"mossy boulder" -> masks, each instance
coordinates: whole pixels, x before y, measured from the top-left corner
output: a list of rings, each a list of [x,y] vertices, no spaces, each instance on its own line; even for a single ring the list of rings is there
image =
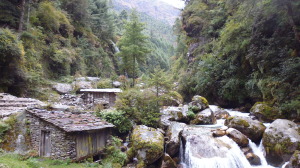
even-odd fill
[[[279,110],[277,108],[269,106],[267,103],[263,102],[258,102],[254,104],[250,110],[250,114],[258,118],[260,121],[265,122],[270,122],[272,121],[279,116]]]
[[[197,125],[207,125],[214,124],[216,123],[216,119],[213,112],[210,108],[208,108],[196,114],[195,119],[191,121],[190,120],[190,124]]]
[[[167,135],[169,139],[166,143],[166,151],[169,155],[173,157],[177,154],[178,154],[180,146],[180,133],[184,128],[187,125],[183,123],[173,122],[171,122],[171,123],[167,131]]]
[[[238,116],[236,117],[230,117],[225,120],[225,125],[229,127],[230,128],[234,128],[236,129],[245,135],[254,142],[259,143],[262,138],[264,132],[266,128],[261,121],[254,120],[248,117],[242,117]]]
[[[149,127],[142,125],[138,126],[136,126],[133,131],[131,137],[131,147],[127,153],[129,158],[130,157],[132,158],[135,157],[138,159],[138,165],[149,165],[160,159],[164,152],[164,136],[159,130]]]
[[[300,130],[297,124],[291,121],[284,119],[277,119],[268,127],[263,135],[263,144],[265,148],[266,152],[266,158],[269,164],[273,165],[274,166],[279,166],[285,162],[289,160],[296,150],[300,150]]]
[[[300,151],[296,150],[298,151],[295,151],[290,160],[288,166],[288,168],[299,168],[300,166]]]
[[[208,108],[209,108],[209,104],[206,98],[203,97],[198,95],[196,95],[192,98],[192,102],[189,103],[189,109],[196,113]]]

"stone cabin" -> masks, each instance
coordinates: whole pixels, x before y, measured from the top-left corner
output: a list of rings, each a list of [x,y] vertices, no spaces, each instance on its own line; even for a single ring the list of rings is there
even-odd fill
[[[109,106],[111,107],[115,105],[115,102],[117,97],[117,93],[123,92],[122,91],[122,90],[118,88],[112,88],[108,89],[81,89],[80,92],[84,94],[83,97],[84,103],[87,104],[93,103],[98,99],[102,100],[101,99],[108,102]]]
[[[26,111],[27,126],[30,130],[30,133],[32,149],[37,151],[41,157],[49,157],[53,159],[64,159],[79,160],[83,159],[87,157],[94,156],[98,155],[104,148],[111,131],[110,130],[114,125],[104,121],[90,113],[80,113],[57,111],[49,111],[42,109],[30,109]]]

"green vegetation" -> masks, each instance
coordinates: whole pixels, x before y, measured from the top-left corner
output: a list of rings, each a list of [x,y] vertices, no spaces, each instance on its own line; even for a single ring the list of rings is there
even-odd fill
[[[147,37],[141,32],[145,29],[143,24],[139,22],[139,19],[135,11],[133,11],[130,17],[130,21],[125,25],[125,31],[121,39],[120,40],[119,44],[121,52],[117,54],[122,57],[122,69],[124,72],[124,74],[128,74],[129,77],[133,78],[133,82],[132,84],[134,87],[135,81],[135,80],[138,76],[138,69],[145,63],[146,59],[146,55],[148,51],[146,47],[146,41]]]
[[[215,102],[223,106],[240,106],[249,103],[253,104],[258,101],[264,101],[271,102],[272,106],[279,107],[283,115],[288,118],[299,118],[299,112],[297,104],[299,104],[299,93],[300,79],[298,74],[300,67],[299,51],[300,5],[299,1],[294,0],[282,1],[271,1],[267,0],[259,1],[248,1],[214,0],[210,1],[198,0],[190,0],[182,14],[182,22],[177,22],[174,29],[178,36],[178,45],[177,52],[172,70],[174,74],[174,78],[180,81],[180,93],[184,96],[186,100],[190,100],[193,95],[199,94],[207,98],[210,102]]]
[[[73,167],[79,168],[83,168],[90,167],[89,164],[90,163],[70,163],[70,161],[50,160],[51,159],[39,158],[35,158],[31,157],[27,159],[20,155],[14,154],[0,154],[0,167],[7,168],[38,168],[42,167],[47,168],[75,168]]]
[[[123,153],[120,149],[121,144],[122,146],[122,140],[117,138],[118,137],[112,137],[112,143],[110,146],[106,147],[105,153],[105,157],[104,158],[101,162],[100,168],[122,168],[122,167],[125,163],[127,157],[126,153]]]
[[[114,124],[119,132],[120,133],[127,133],[132,129],[132,125],[131,121],[127,118],[125,116],[125,112],[121,111],[113,110],[103,110],[99,112],[98,111],[97,116],[98,116],[106,121],[111,123]]]

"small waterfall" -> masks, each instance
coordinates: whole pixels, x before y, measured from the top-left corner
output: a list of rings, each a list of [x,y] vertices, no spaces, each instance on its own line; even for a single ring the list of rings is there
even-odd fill
[[[116,44],[111,40],[111,42],[114,48],[114,52],[116,53],[120,52],[120,51]]]
[[[259,167],[272,167],[268,165],[265,157],[265,151],[261,141],[260,145],[258,146],[253,142],[249,139],[249,147],[252,149],[253,153],[259,157],[261,161],[261,166],[256,166]]]
[[[211,132],[211,128],[192,126],[187,126],[183,131],[182,136],[186,139],[185,146],[181,140],[180,143],[180,157],[182,164],[181,165],[185,168],[246,168],[250,168],[251,166],[243,153],[240,148],[233,140],[226,136],[216,138],[212,136]]]

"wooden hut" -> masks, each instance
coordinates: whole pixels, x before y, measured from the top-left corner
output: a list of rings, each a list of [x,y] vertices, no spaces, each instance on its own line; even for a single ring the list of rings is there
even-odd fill
[[[123,92],[122,91],[122,90],[118,88],[112,88],[108,89],[81,89],[80,92],[84,94],[83,99],[84,99],[84,103],[87,104],[94,103],[96,99],[102,99],[108,102],[110,107],[114,106],[117,97],[117,93]]]
[[[94,156],[98,155],[104,148],[106,144],[108,138],[110,134],[110,128],[114,127],[114,125],[104,121],[90,113],[85,112],[83,113],[66,112],[58,111],[49,111],[41,109],[32,109],[30,110],[26,110],[26,117],[30,133],[32,149],[37,151],[41,157],[49,157],[53,159],[64,159],[79,160],[83,159],[87,157]]]

